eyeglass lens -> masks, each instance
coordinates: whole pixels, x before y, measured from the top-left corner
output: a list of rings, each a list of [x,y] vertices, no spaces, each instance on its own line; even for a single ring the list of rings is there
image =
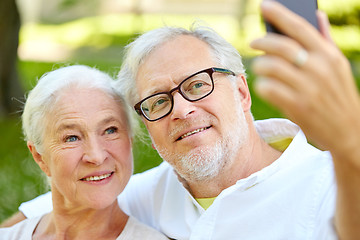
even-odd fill
[[[179,91],[182,96],[186,99],[190,101],[195,101],[205,96],[211,92],[213,88],[213,83],[210,76],[207,72],[202,72],[189,78],[183,81],[179,86]],[[140,107],[142,111],[147,118],[151,120],[157,119],[162,117],[169,113],[172,109],[173,100],[171,93],[159,93],[143,101]]]

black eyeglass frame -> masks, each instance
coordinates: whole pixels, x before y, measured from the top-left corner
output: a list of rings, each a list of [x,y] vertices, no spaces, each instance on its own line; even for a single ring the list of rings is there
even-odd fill
[[[134,105],[134,108],[138,115],[142,116],[147,120],[153,122],[165,117],[171,113],[173,109],[174,103],[173,95],[171,94],[175,91],[178,91],[181,96],[188,101],[193,102],[198,101],[208,96],[213,92],[214,88],[214,81],[212,75],[215,72],[224,73],[230,75],[236,76],[236,74],[230,70],[222,68],[213,67],[211,68],[205,69],[197,72],[191,75],[185,79],[181,81],[179,85],[169,91],[165,92],[159,92],[151,95],[141,100],[141,101]],[[199,98],[194,100],[187,97],[186,96],[181,90],[181,85],[189,79],[193,77],[198,74],[205,72],[209,75],[212,83],[212,88],[210,92]],[[171,101],[171,107],[168,112],[164,115],[158,118],[154,119],[150,119],[145,115],[141,109],[141,104],[148,99],[159,94],[164,94],[168,95]]]

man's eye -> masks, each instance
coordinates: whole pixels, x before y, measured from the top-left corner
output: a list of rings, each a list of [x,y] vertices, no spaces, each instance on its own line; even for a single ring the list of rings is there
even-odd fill
[[[199,80],[198,81],[194,81],[189,84],[190,85],[184,86],[184,88],[185,92],[192,95],[200,95],[205,93],[211,90],[211,85],[210,85],[206,82]]]
[[[73,135],[69,136],[68,135],[65,139],[65,142],[74,142],[78,140],[79,138],[77,136]]]
[[[158,106],[164,103],[165,101],[165,99],[160,99],[154,103],[154,107]]]
[[[195,84],[194,83],[193,88],[200,88],[205,84],[201,82]]]
[[[115,127],[111,127],[105,130],[106,135],[107,134],[112,134],[116,132],[117,132],[117,128]]]
[[[151,112],[155,112],[161,110],[167,106],[169,101],[169,99],[165,98],[160,98],[153,102],[153,103],[151,107]]]

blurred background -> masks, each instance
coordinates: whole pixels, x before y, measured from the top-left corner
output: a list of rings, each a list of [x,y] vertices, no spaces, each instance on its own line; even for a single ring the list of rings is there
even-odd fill
[[[190,27],[194,20],[213,28],[236,47],[244,58],[250,89],[254,76],[249,69],[252,59],[261,53],[251,50],[248,46],[250,41],[266,33],[259,12],[260,0],[114,0],[0,0],[0,151],[0,222],[12,215],[17,209],[21,202],[27,201],[49,190],[43,176],[29,154],[21,132],[20,115],[25,93],[32,88],[40,76],[49,71],[70,64],[83,64],[96,67],[115,77],[120,68],[123,51],[123,47],[139,34],[145,31],[165,25],[171,26]],[[359,86],[360,78],[360,0],[318,0],[319,8],[328,14],[332,27],[332,36],[339,47],[349,59]],[[135,172],[141,172],[159,164],[161,160],[155,151],[147,144],[136,141],[134,149],[135,163]],[[253,103],[252,111],[256,119],[282,117],[279,112],[252,93]]]

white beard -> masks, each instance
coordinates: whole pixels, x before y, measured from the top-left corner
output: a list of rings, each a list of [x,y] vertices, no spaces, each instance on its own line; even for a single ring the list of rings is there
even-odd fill
[[[214,146],[207,146],[192,150],[185,155],[179,156],[177,159],[178,163],[177,166],[174,166],[176,171],[178,172],[181,177],[188,181],[202,181],[209,180],[218,175],[221,169],[226,165],[227,159],[224,155],[226,155],[221,141],[216,141]]]
[[[164,149],[155,146],[160,156],[166,161],[170,163],[178,174],[184,179],[189,182],[196,181],[208,181],[219,175],[224,168],[231,166],[233,162],[237,160],[236,155],[239,150],[244,144],[248,138],[248,133],[249,131],[247,122],[243,111],[241,107],[241,103],[236,99],[239,104],[236,104],[237,108],[235,120],[223,137],[215,142],[213,145],[203,146],[193,149],[186,153],[171,153]]]

